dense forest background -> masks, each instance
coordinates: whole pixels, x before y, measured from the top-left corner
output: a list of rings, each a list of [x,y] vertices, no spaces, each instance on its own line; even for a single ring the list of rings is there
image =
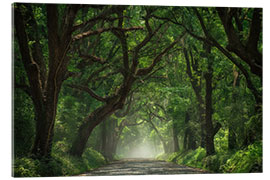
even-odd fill
[[[180,164],[206,169],[212,172],[262,172],[262,8],[238,8],[142,6],[39,4],[30,4],[14,3],[13,8],[13,85],[13,164],[14,176],[54,176],[79,174],[113,160],[129,157],[140,157],[164,159]]]

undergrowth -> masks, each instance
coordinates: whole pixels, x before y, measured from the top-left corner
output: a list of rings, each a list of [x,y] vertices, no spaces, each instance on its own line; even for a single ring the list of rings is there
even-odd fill
[[[43,159],[39,160],[28,157],[16,158],[13,163],[13,177],[41,177],[64,176],[68,176],[80,174],[105,164],[105,160],[103,156],[98,152],[90,148],[86,149],[84,153],[81,158],[69,156],[65,151],[66,150],[54,148],[51,159]]]
[[[161,155],[158,157],[165,157],[166,160],[172,162],[179,164],[202,169],[207,170],[211,172],[218,173],[241,173],[258,172],[262,172],[262,142],[255,142],[254,144],[250,145],[246,148],[241,150],[235,151],[228,151],[220,150],[215,154],[210,156],[206,156],[206,151],[204,148],[200,147],[195,150],[191,150],[182,152],[173,153],[169,155]]]

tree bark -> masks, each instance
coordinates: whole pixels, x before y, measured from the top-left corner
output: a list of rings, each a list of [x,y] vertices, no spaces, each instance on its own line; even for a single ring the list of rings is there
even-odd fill
[[[107,136],[108,138],[107,131],[107,126],[106,128],[107,124],[107,122],[108,121],[104,120],[101,125],[101,129],[102,127],[101,132],[101,153],[102,153],[104,157],[106,157],[107,143]]]
[[[107,118],[106,120],[102,122],[102,146],[101,151],[106,160],[110,160],[109,161],[113,160],[115,154],[118,141],[118,135],[122,132],[117,131],[117,119],[111,118]]]
[[[71,155],[80,157],[83,153],[86,147],[87,142],[90,135],[95,127],[103,121],[109,116],[117,109],[121,107],[119,105],[118,103],[113,101],[109,104],[106,104],[101,107],[97,109],[93,112],[87,117],[85,119],[83,123],[80,127],[78,131],[78,133],[74,141],[70,150],[70,153]]]
[[[192,149],[196,149],[196,144],[194,134],[193,135],[192,130],[189,124],[190,118],[188,110],[185,115],[185,124],[186,128],[184,134],[184,149],[187,150]]]
[[[176,122],[176,120],[173,120],[173,145],[174,149],[173,150],[174,152],[178,152],[180,150],[179,146],[178,133],[179,133],[178,128]]]
[[[234,79],[233,85],[232,100],[233,109],[231,110],[232,118],[228,121],[229,125],[228,124],[229,128],[228,142],[228,146],[229,150],[231,150],[235,149],[237,144],[236,143],[236,131],[235,133],[236,127],[234,125],[233,121],[237,121],[238,120],[234,118],[236,113],[240,113],[235,111],[238,111],[233,107],[237,106],[238,97],[237,90],[239,87],[240,81],[239,77],[239,73],[234,69],[233,71]]]
[[[234,26],[233,23],[233,18],[235,19],[239,18],[233,14],[236,14],[234,13],[236,9],[234,8],[216,8],[227,36],[229,44],[228,43],[227,50],[228,50],[234,53],[249,65],[250,68],[252,73],[258,76],[262,81],[262,55],[259,51],[258,49],[258,45],[262,30],[262,9],[260,8],[254,8],[250,26],[249,29],[250,29],[247,42],[244,44],[239,37],[237,31]]]
[[[57,107],[58,97],[64,77],[67,72],[67,65],[69,61],[66,55],[70,45],[69,43],[71,39],[71,30],[75,16],[79,6],[67,6],[68,9],[67,14],[68,17],[65,22],[66,27],[62,30],[63,34],[60,38],[59,31],[59,26],[57,5],[47,5],[47,19],[48,37],[49,59],[49,66],[48,73],[46,68],[41,47],[39,41],[40,41],[40,37],[37,31],[37,24],[34,18],[32,10],[30,5],[26,4],[26,8],[25,13],[22,13],[22,4],[18,3],[14,5],[15,27],[16,34],[25,71],[26,71],[30,87],[30,96],[34,104],[36,125],[36,134],[32,152],[32,154],[38,158],[41,158],[46,156],[50,156],[54,130],[54,125]],[[27,20],[35,32],[32,34],[27,31],[28,26],[26,24]],[[31,50],[28,44],[29,40],[35,41]]]
[[[111,161],[112,160],[113,160],[116,153],[116,149],[118,142],[120,136],[122,132],[122,129],[118,129],[117,126],[117,119],[112,118],[110,119],[109,120],[109,126],[110,130],[108,134],[107,132],[107,145],[108,143],[106,150],[106,158]]]
[[[204,46],[205,51],[207,60],[208,62],[207,72],[204,73],[204,76],[206,85],[205,106],[205,120],[206,140],[206,149],[207,155],[211,155],[215,153],[214,141],[215,129],[213,128],[212,115],[213,111],[212,104],[212,93],[213,89],[212,85],[213,73],[213,60],[211,56],[211,46],[205,43]]]
[[[206,147],[207,155],[211,155],[215,153],[214,142],[214,138],[213,134],[214,134],[213,128],[212,117],[212,89],[213,91],[212,84],[212,75],[213,77],[211,70],[206,73],[205,73],[206,87],[206,92],[205,101],[206,105],[205,112],[205,120],[206,138]]]
[[[196,96],[198,102],[197,106],[200,124],[201,126],[201,143],[200,141],[201,147],[205,147],[206,142],[205,127],[205,121],[204,112],[205,114],[204,106],[204,102],[203,98],[201,94],[202,87],[201,86],[201,82],[200,78],[195,78],[191,70],[191,66],[197,77],[199,77],[202,75],[200,70],[198,68],[198,64],[197,59],[193,58],[192,51],[191,49],[190,51],[188,52],[185,47],[183,51],[184,52],[186,63],[186,71],[190,79],[191,84]],[[190,61],[189,55],[190,55],[191,59]],[[195,63],[193,63],[189,62],[191,61]]]

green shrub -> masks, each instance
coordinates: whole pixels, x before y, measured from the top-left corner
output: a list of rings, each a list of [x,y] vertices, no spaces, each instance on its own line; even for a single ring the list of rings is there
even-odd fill
[[[91,168],[95,168],[103,165],[106,163],[105,159],[100,153],[96,151],[91,148],[90,148],[86,149],[86,150],[83,155],[83,158]]]
[[[41,159],[40,162],[39,166],[37,166],[37,171],[40,176],[43,177],[47,176],[48,177],[57,176],[61,176],[63,175],[62,171],[62,167],[63,165],[62,161],[54,157],[53,157],[49,159],[47,158]]]
[[[29,158],[16,158],[14,162],[14,173],[13,173],[15,177],[41,177],[62,176],[67,176],[80,174],[91,170],[105,164],[105,158],[101,154],[94,150],[90,148],[86,149],[85,152],[81,158],[69,156],[67,153],[62,151],[63,147],[62,148],[57,150],[59,151],[54,150],[50,159],[45,158],[40,160],[36,160]]]
[[[203,168],[202,159],[206,156],[206,152],[204,148],[203,148],[200,147],[195,150],[183,151],[173,153],[167,157],[167,160],[171,162],[176,162],[178,164],[186,165],[188,166],[200,168]]]
[[[176,162],[178,157],[181,155],[181,152],[176,152],[172,153],[172,154],[168,156],[168,161],[171,162]]]
[[[220,168],[224,171],[222,172],[233,173],[239,173],[258,172],[262,172],[262,142],[257,142],[249,146],[248,147],[248,148],[244,150],[240,150],[235,153],[231,158],[227,160],[226,164],[225,164]]]
[[[157,161],[158,160],[167,160],[169,158],[170,154],[162,153],[156,156]]]
[[[202,168],[203,168],[202,160],[206,155],[206,150],[204,148],[200,147],[199,146],[196,150],[192,150],[182,154],[177,158],[177,162],[178,164],[182,164],[193,167]]]
[[[37,172],[37,168],[39,165],[39,161],[31,159],[32,158],[16,158],[13,165],[13,173],[14,177],[39,177],[39,174]]]

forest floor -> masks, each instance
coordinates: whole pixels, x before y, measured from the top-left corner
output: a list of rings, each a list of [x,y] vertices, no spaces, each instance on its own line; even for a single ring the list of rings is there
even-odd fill
[[[202,170],[180,165],[178,165],[174,163],[163,161],[152,159],[124,159],[120,160],[114,161],[102,167],[98,168],[86,173],[79,175],[82,176],[106,176],[127,175],[158,175],[179,174],[196,174],[209,173],[209,172]]]

